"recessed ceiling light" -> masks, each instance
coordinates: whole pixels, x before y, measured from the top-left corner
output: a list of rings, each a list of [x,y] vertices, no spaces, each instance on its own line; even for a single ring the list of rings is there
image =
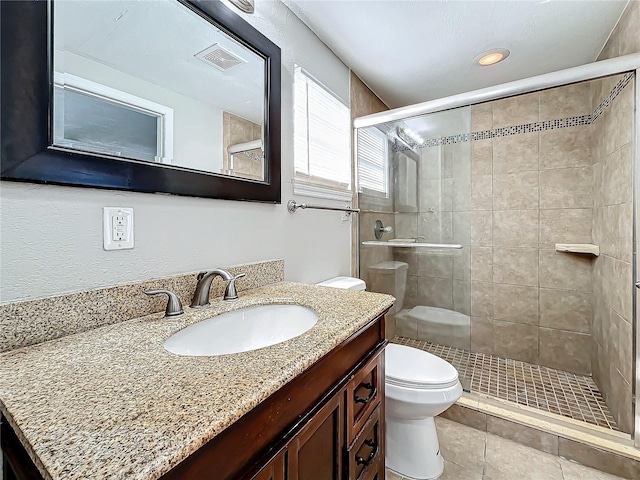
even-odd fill
[[[478,64],[482,66],[486,66],[493,65],[507,58],[510,54],[509,50],[500,48],[501,49],[495,49],[481,53],[473,60]]]

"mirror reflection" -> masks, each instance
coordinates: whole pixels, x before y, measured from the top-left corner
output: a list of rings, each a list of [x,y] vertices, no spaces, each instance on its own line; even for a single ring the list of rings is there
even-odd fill
[[[265,177],[264,145],[265,59],[237,42],[176,0],[126,1],[65,0],[54,2],[54,78],[53,143],[55,147],[193,169],[211,173],[263,181]]]

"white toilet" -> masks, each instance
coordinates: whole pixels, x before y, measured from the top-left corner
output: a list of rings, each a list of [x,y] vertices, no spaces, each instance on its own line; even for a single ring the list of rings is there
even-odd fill
[[[463,394],[456,369],[443,359],[418,349],[402,345],[390,344],[385,350],[386,446],[386,466],[400,475],[414,479],[426,480],[437,479],[443,473],[444,461],[440,453],[434,417],[449,408]],[[367,287],[362,280],[346,277],[338,277],[318,283],[325,286],[363,290]],[[397,280],[386,284],[394,287],[392,291],[383,291],[399,299],[403,298],[406,281]],[[386,275],[391,270],[396,270],[401,276],[406,274],[406,265],[395,261],[396,265],[386,265],[378,270]]]

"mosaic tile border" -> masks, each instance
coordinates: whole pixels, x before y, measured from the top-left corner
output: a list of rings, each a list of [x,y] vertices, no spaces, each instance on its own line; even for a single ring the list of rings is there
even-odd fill
[[[472,141],[482,140],[527,133],[544,131],[556,129],[590,125],[598,118],[630,82],[633,79],[634,73],[626,73],[623,77],[594,111],[590,114],[531,123],[494,129],[431,139],[426,140],[425,143],[417,148],[426,148]],[[407,146],[394,143],[391,151],[396,152],[411,150]]]

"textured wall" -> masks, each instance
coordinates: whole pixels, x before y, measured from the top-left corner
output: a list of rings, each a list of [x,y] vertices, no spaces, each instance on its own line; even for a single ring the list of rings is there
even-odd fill
[[[1,182],[0,233],[2,240],[0,263],[1,299],[5,301],[38,297],[154,278],[221,265],[237,264],[273,258],[285,258],[287,279],[306,282],[316,282],[335,275],[350,273],[350,229],[348,223],[342,223],[338,212],[301,211],[293,215],[287,212],[285,205],[267,205],[252,203],[19,183]],[[295,63],[301,65],[344,99],[349,98],[349,70],[299,19],[280,2],[258,0],[255,14],[242,16],[282,49],[282,196],[284,203],[292,197],[291,180],[293,169],[293,77]],[[134,206],[136,247],[132,250],[106,252],[102,248],[102,206]]]
[[[640,52],[640,16],[640,0],[630,0],[618,23],[611,34],[597,60],[603,60],[633,53]]]

